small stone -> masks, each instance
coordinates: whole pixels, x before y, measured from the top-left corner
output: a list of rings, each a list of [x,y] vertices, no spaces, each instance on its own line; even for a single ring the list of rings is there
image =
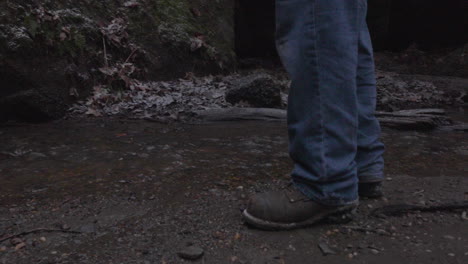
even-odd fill
[[[46,242],[46,238],[44,237],[40,237],[39,240],[43,242]]]
[[[59,252],[56,251],[51,251],[51,254],[55,255]]]
[[[0,248],[0,252],[3,252],[7,250],[8,249],[4,246],[3,246],[1,247]]]
[[[453,257],[455,257],[455,254],[453,253],[448,253],[448,256]]]
[[[296,251],[296,248],[292,245],[291,244],[287,247],[291,250],[294,251]]]
[[[88,224],[81,226],[80,231],[83,233],[94,233],[96,232],[96,228],[94,224]]]
[[[431,253],[432,251],[433,250],[427,249],[426,252]]]
[[[375,249],[371,249],[370,252],[376,255],[379,254],[379,251]]]
[[[461,218],[464,220],[468,220],[467,213],[465,210],[464,212],[462,212]]]
[[[178,252],[178,256],[184,259],[192,260],[196,260],[202,257],[204,253],[203,249],[195,246],[189,246]]]
[[[445,235],[444,237],[445,239],[454,240],[455,238],[453,236],[449,235]]]
[[[386,180],[388,181],[392,181],[394,179],[390,177],[387,177]]]
[[[320,242],[318,245],[319,249],[321,250],[323,255],[325,256],[330,255],[335,255],[336,253],[336,252],[332,250],[329,246],[329,245],[324,242]]]
[[[377,234],[382,235],[386,235],[390,236],[391,234],[385,230],[383,229],[377,229],[376,232]]]

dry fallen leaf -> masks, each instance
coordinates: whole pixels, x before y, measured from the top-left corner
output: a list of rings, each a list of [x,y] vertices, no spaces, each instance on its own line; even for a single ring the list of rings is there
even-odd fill
[[[18,250],[26,246],[27,245],[23,242],[20,243],[15,246],[15,250]]]

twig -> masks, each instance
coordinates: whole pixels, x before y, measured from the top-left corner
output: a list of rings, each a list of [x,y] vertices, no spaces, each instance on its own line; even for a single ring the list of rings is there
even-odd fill
[[[103,44],[104,58],[104,62],[106,67],[109,67],[108,62],[107,56],[107,52],[105,40],[104,36],[103,34],[102,41],[103,39]]]
[[[41,228],[37,228],[32,230],[19,233],[5,237],[0,239],[0,243],[13,238],[23,236],[34,233],[45,232],[59,232],[77,234],[81,234],[82,232],[70,230],[56,229]]]
[[[376,229],[368,228],[360,226],[343,226],[343,228],[344,228],[355,231],[367,233],[375,233],[380,235],[391,236],[392,236],[390,233],[383,229]]]
[[[124,63],[127,63],[135,53],[138,49],[139,48],[135,48],[128,57],[125,61]]]

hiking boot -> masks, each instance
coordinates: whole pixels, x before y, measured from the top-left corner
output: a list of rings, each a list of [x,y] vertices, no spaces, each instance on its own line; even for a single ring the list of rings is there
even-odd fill
[[[334,207],[329,207],[321,205],[311,200],[291,185],[283,190],[279,191],[265,193],[256,195],[251,198],[247,207],[243,212],[243,218],[246,223],[258,228],[266,230],[286,230],[310,226],[316,223],[324,221],[335,223],[345,223],[351,221],[355,213],[358,202],[349,205]]]
[[[370,182],[366,183],[359,183],[358,188],[359,195],[360,197],[373,198],[379,198],[383,196],[383,186],[382,182]]]

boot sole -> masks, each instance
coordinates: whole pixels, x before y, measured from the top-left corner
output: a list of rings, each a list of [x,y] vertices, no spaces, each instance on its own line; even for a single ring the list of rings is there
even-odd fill
[[[343,224],[347,223],[351,221],[355,218],[357,209],[357,204],[352,204],[354,205],[349,205],[340,207],[335,210],[326,211],[304,221],[300,222],[287,223],[275,222],[270,221],[261,219],[253,216],[249,214],[247,210],[244,210],[242,214],[244,220],[247,224],[262,230],[278,231],[279,230],[288,230],[300,228],[308,227],[321,222],[333,224]]]

